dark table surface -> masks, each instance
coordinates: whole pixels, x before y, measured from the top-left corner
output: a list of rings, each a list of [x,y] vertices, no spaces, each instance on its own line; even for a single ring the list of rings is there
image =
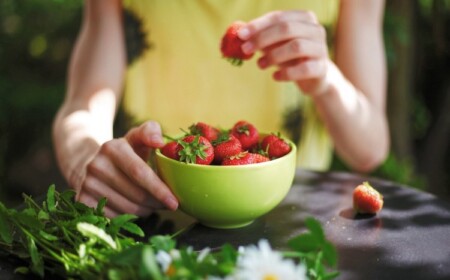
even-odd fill
[[[420,191],[388,181],[346,173],[320,173],[298,169],[293,186],[285,199],[274,209],[248,226],[237,229],[215,229],[204,227],[191,218],[179,211],[175,212],[161,211],[139,222],[148,235],[159,234],[169,234],[185,229],[177,238],[179,244],[190,245],[197,249],[207,247],[218,248],[226,242],[235,246],[254,244],[261,239],[268,239],[274,249],[286,249],[287,240],[305,231],[304,220],[311,215],[322,222],[327,238],[337,246],[339,260],[337,269],[340,273],[339,279],[450,279],[450,203],[428,193]],[[352,210],[352,190],[363,181],[368,181],[384,195],[384,206],[381,212],[374,216],[355,217]],[[0,255],[0,279],[25,279],[13,274],[15,261]]]

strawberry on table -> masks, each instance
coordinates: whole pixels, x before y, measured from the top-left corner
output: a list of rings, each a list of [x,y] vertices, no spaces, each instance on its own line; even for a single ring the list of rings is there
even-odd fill
[[[266,136],[265,136],[261,142],[261,148],[262,148],[264,152],[266,152],[271,159],[278,158],[283,156],[287,154],[291,151],[291,148],[289,144],[278,134],[271,134]]]
[[[182,146],[178,153],[179,155],[179,160],[183,162],[189,163],[193,163],[205,165],[210,165],[214,158],[214,149],[210,141],[204,137],[199,135],[189,135],[178,141],[178,144]]]
[[[220,131],[216,128],[208,124],[201,122],[197,122],[189,127],[189,130],[192,135],[200,135],[206,138],[211,142],[217,139],[217,138],[220,133]]]
[[[254,54],[244,54],[241,47],[244,41],[239,38],[237,34],[239,29],[247,23],[240,21],[235,21],[228,27],[225,33],[222,38],[221,45],[221,50],[223,57],[230,61],[233,65],[237,66],[241,66],[243,64],[243,60],[247,60],[251,58]]]
[[[354,189],[353,194],[353,208],[356,213],[365,214],[375,214],[381,210],[383,206],[383,196],[367,182],[363,182],[365,183],[359,185]]]
[[[236,137],[231,134],[227,133],[224,133],[220,135],[216,141],[213,141],[214,151],[214,160],[216,163],[220,163],[225,158],[233,156],[242,152],[242,147],[241,143]]]
[[[248,150],[257,145],[259,140],[259,133],[255,126],[247,121],[241,120],[236,123],[233,127],[231,131],[231,134],[235,136],[241,143],[243,151],[244,150]]]
[[[226,158],[222,161],[222,165],[243,165],[260,163],[269,161],[269,158],[266,157],[260,154],[255,153],[251,153],[247,151],[245,151],[236,155]]]

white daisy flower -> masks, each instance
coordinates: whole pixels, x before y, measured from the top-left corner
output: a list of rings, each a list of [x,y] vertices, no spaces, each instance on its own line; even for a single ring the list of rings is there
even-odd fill
[[[159,250],[156,255],[155,257],[158,264],[161,266],[162,270],[162,271],[166,272],[169,268],[172,262],[172,258],[170,254],[165,251]]]
[[[305,267],[301,265],[297,266],[291,259],[284,259],[280,253],[272,250],[267,240],[260,240],[257,246],[250,246],[245,249],[238,259],[235,273],[233,278],[239,280],[300,280],[307,279]]]
[[[167,274],[170,274],[174,272],[173,270],[174,268],[172,265],[173,260],[179,259],[180,257],[180,252],[177,250],[171,250],[169,253],[165,251],[159,250],[156,255],[155,257],[157,262],[160,266],[163,272]]]

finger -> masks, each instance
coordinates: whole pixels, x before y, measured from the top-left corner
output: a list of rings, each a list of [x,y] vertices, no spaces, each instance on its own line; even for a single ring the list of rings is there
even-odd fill
[[[132,146],[137,145],[145,145],[149,147],[160,147],[164,145],[160,124],[154,121],[147,121],[138,127],[131,130],[125,137],[129,141]]]
[[[280,81],[294,81],[310,79],[314,79],[324,77],[326,73],[326,63],[323,59],[317,60],[319,59],[309,59],[305,60],[300,60],[296,63],[292,65],[280,68],[281,69],[274,73],[274,79]]]
[[[308,57],[309,58],[315,58],[324,57],[328,56],[327,49],[326,45],[313,41],[298,38],[287,42],[265,53],[265,55],[258,60],[258,65],[263,69],[273,65],[277,65],[285,63],[291,60]]]
[[[113,210],[120,213],[127,213],[134,214],[140,216],[145,216],[149,215],[153,210],[149,207],[145,207],[132,202],[118,193],[96,177],[88,175],[85,180],[84,184],[84,188],[86,192],[93,194],[95,198],[99,199],[103,197],[107,198],[107,205]]]
[[[121,214],[111,209],[110,207],[106,206],[105,205],[104,210],[105,216],[109,218],[113,218],[119,215]]]
[[[139,205],[155,208],[163,208],[161,202],[155,200],[150,194],[140,187],[136,185],[126,177],[126,175],[119,169],[105,156],[99,155],[87,166],[88,174],[89,174],[98,178],[112,188],[125,197],[129,200]]]
[[[136,184],[144,188],[154,197],[159,201],[160,201],[167,207],[172,210],[176,210],[178,206],[178,201],[169,189],[148,165],[148,164],[135,154],[126,140],[113,141],[111,145],[103,145],[104,149],[109,149],[105,152],[110,155],[115,165],[123,172]]]
[[[91,208],[96,208],[99,200],[101,198],[97,198],[88,193],[88,192],[84,190],[80,192],[78,197],[78,201],[81,202],[87,206]]]
[[[161,148],[164,144],[160,125],[154,121],[148,121],[138,127],[134,128],[129,131],[125,137],[138,155],[143,159],[147,159],[149,154],[150,148]]]
[[[254,51],[258,49],[264,49],[270,46],[284,41],[291,40],[295,38],[301,38],[326,44],[326,32],[323,26],[319,24],[311,23],[305,23],[297,21],[291,22],[282,22],[278,24],[271,26],[257,34],[252,38],[242,45],[242,49],[246,54],[248,50]]]
[[[272,25],[276,25],[277,23],[291,21],[297,21],[317,23],[318,21],[316,15],[312,12],[308,11],[293,10],[289,11],[274,11],[266,14],[249,22],[238,31],[238,36],[243,40],[247,40],[256,34],[267,28]]]

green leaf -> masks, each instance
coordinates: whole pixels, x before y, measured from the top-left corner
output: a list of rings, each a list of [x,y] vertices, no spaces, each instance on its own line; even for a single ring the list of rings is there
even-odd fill
[[[162,280],[163,278],[162,274],[156,261],[156,258],[153,249],[149,246],[144,246],[142,251],[141,264],[139,267],[139,273],[141,278],[144,279],[149,279]]]
[[[27,235],[28,247],[29,252],[31,259],[31,270],[42,278],[44,277],[44,265],[42,257],[40,253],[39,252],[34,239],[31,237]]]
[[[60,195],[62,199],[68,202],[74,202],[76,193],[74,190],[67,190],[63,191]]]
[[[58,240],[58,237],[54,235],[48,233],[44,231],[40,230],[39,233],[41,236],[47,240],[51,241],[55,241]]]
[[[162,250],[168,252],[173,249],[174,249],[176,245],[176,241],[170,238],[172,237],[169,236],[159,235],[155,235],[150,238],[150,244],[154,247],[156,251]]]
[[[328,241],[326,241],[323,245],[323,256],[325,260],[331,267],[335,267],[336,266],[338,257],[337,258],[337,253],[336,249],[334,245]]]
[[[47,193],[47,198],[46,200],[47,204],[47,208],[49,212],[53,212],[56,210],[55,195],[55,185],[51,185],[48,190]]]
[[[135,220],[138,218],[136,215],[130,214],[124,214],[117,216],[111,220],[111,224],[116,225],[120,227],[125,223],[130,221]]]
[[[145,235],[144,231],[137,225],[133,223],[129,222],[127,222],[122,225],[122,227],[123,229],[131,233],[141,237],[144,237]]]
[[[79,213],[81,215],[88,213],[92,214],[93,213],[93,209],[86,205],[80,202],[75,202],[73,205],[74,207]]]
[[[305,220],[305,224],[311,233],[311,234],[315,236],[318,241],[318,242],[323,243],[325,240],[325,235],[321,225],[319,221],[311,217],[309,217]]]
[[[28,267],[20,266],[21,267],[17,267],[14,271],[14,273],[25,274],[29,274],[29,272],[30,272]]]
[[[227,261],[235,263],[237,260],[238,256],[238,252],[234,247],[229,244],[226,244],[222,246],[220,253],[220,257],[221,257],[223,261]]]
[[[3,241],[5,243],[9,245],[11,245],[13,240],[12,234],[11,225],[8,219],[8,211],[5,206],[1,203],[0,204],[0,237]]]
[[[118,265],[122,265],[127,266],[131,265],[136,264],[139,262],[141,254],[143,249],[143,245],[137,245],[135,246],[129,247],[124,249],[120,252],[111,256],[111,262]]]
[[[97,205],[96,210],[97,215],[103,216],[104,214],[104,208],[107,202],[107,199],[104,197],[100,199]]]
[[[113,236],[114,236],[118,233],[119,233],[125,223],[129,222],[138,218],[136,215],[128,214],[124,214],[115,217],[112,219],[111,220],[110,227],[109,225],[108,232]]]
[[[38,220],[42,221],[46,221],[49,220],[50,216],[49,215],[46,211],[42,210],[41,209],[38,213]]]
[[[44,226],[42,222],[38,219],[38,216],[36,212],[33,208],[27,208],[19,212],[17,212],[13,215],[13,219],[14,219],[22,225],[30,229],[40,230],[40,229],[44,228]]]
[[[101,218],[93,214],[85,214],[81,216],[75,219],[76,223],[83,222],[96,225],[98,226],[97,224]]]
[[[302,252],[309,252],[314,251],[320,249],[320,245],[321,245],[320,241],[318,240],[316,236],[310,233],[305,233],[295,237],[288,241],[288,246],[295,250]]]
[[[333,279],[339,276],[341,274],[337,271],[332,271],[334,272],[326,273],[325,272],[325,276],[324,274],[322,278],[324,280]]]

